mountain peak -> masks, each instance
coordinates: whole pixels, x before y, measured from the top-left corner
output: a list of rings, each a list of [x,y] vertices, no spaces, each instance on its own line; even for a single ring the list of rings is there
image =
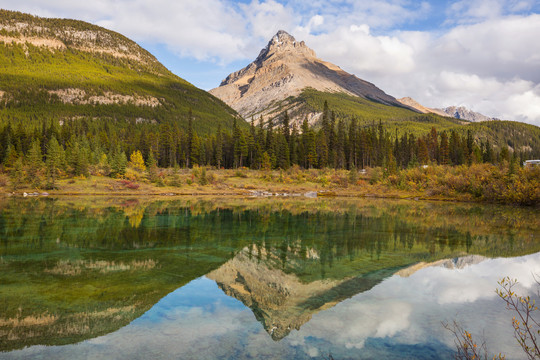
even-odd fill
[[[288,54],[303,57],[316,57],[315,52],[307,46],[304,41],[297,42],[295,38],[284,30],[279,30],[270,40],[266,46],[261,51],[255,62],[260,63],[268,59],[275,54]]]
[[[344,71],[335,65],[317,58],[315,52],[302,41],[298,41],[285,31],[280,30],[273,36],[254,61],[239,71],[232,73],[216,88],[210,92],[238,111],[245,118],[263,115],[271,120],[281,115],[284,110],[296,106],[295,114],[291,115],[291,124],[299,123],[308,115],[315,122],[322,114],[309,110],[301,111],[297,104],[290,103],[286,104],[282,100],[296,97],[301,94],[303,90],[308,88],[323,92],[334,93],[344,93],[348,95],[361,97],[373,101],[388,105],[404,107],[396,99],[388,95],[372,84]]]
[[[271,42],[278,42],[276,41],[285,42],[295,42],[296,40],[294,37],[285,31],[283,30],[279,30],[274,36],[271,40]]]
[[[495,119],[473,111],[465,107],[461,106],[455,107],[457,106],[451,106],[441,110],[450,116],[460,119],[476,122],[495,120]]]

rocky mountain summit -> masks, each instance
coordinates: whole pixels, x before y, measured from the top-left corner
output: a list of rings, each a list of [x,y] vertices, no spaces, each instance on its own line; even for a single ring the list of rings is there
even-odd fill
[[[334,64],[319,59],[313,50],[308,47],[303,41],[299,41],[281,29],[269,42],[254,61],[244,68],[227,76],[220,86],[209,92],[224,101],[246,119],[262,115],[271,118],[275,117],[285,110],[291,110],[293,114],[292,121],[297,117],[301,121],[306,116],[313,118],[317,114],[295,113],[301,105],[287,100],[300,94],[304,89],[309,88],[324,92],[341,93],[359,97],[387,105],[404,107],[397,100],[372,84],[346,72]]]
[[[498,120],[473,111],[468,109],[462,106],[458,107],[454,106],[452,106],[442,109],[436,109],[442,111],[449,116],[459,119],[475,122]]]

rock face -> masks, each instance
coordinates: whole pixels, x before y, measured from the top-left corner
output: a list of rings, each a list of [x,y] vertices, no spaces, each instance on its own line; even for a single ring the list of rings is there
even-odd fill
[[[432,113],[443,116],[448,117],[446,116],[450,116],[442,110],[425,107],[410,97],[404,97],[397,100],[402,104],[415,109],[422,113]]]
[[[487,121],[496,120],[495,118],[491,118],[482,114],[475,112],[464,107],[451,106],[444,109],[440,109],[449,116],[459,119],[475,122]]]
[[[221,99],[246,119],[262,116],[277,117],[276,110],[283,111],[283,100],[298,96],[306,87],[325,92],[341,92],[392,106],[404,106],[393,97],[388,95],[374,85],[346,72],[337,66],[317,58],[315,52],[302,41],[298,42],[295,38],[284,31],[280,30],[261,51],[256,60],[244,68],[229,75],[218,88],[212,89],[210,93]],[[311,118],[316,119],[316,114],[311,114]]]

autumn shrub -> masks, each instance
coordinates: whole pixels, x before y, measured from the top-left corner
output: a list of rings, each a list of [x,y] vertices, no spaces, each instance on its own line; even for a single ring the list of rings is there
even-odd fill
[[[321,184],[322,187],[325,187],[329,185],[330,183],[330,181],[327,176],[323,175],[321,175],[317,178],[317,182]]]
[[[206,168],[204,167],[202,167],[199,173],[198,178],[198,183],[201,185],[207,185],[208,183]]]
[[[383,172],[382,168],[378,167],[377,167],[369,170],[368,173],[370,181],[370,185],[371,183],[372,185],[380,182],[383,178]]]
[[[128,167],[125,172],[124,176],[122,176],[126,179],[133,181],[137,181],[141,179],[142,175],[136,170],[132,168]]]
[[[248,177],[247,173],[241,169],[237,169],[234,174],[235,177],[246,178]]]
[[[0,186],[3,187],[7,186],[8,184],[8,176],[4,174],[0,174]]]
[[[118,181],[118,182],[126,188],[131,190],[135,190],[139,188],[140,186],[140,185],[131,181],[127,179],[122,179]]]

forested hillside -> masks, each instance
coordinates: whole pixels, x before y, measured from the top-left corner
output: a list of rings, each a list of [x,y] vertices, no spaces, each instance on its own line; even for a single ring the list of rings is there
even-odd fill
[[[154,124],[169,123],[173,128],[186,129],[188,113],[192,109],[194,128],[201,134],[213,132],[218,126],[231,127],[236,113],[221,101],[170,72],[149,53],[135,43],[121,35],[103,28],[80,21],[59,19],[44,19],[16,12],[0,10],[0,121],[4,127],[8,121],[13,127],[22,123],[25,128],[41,128],[44,121],[63,124],[82,120],[105,123],[113,130],[120,130],[129,124]]]

